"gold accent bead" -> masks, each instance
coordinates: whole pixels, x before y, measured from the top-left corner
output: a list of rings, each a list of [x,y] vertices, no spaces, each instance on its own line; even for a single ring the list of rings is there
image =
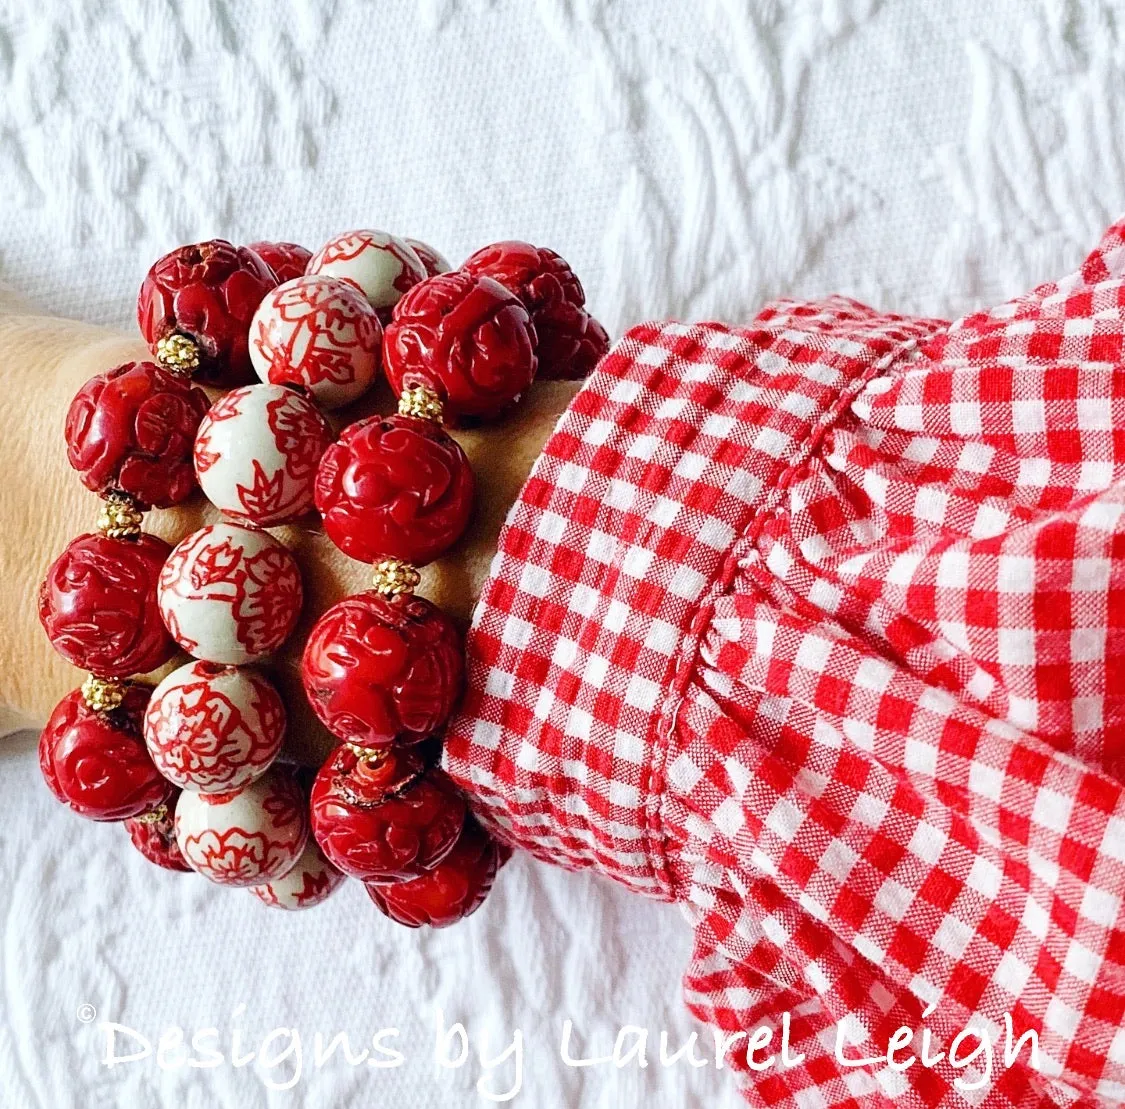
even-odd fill
[[[107,537],[115,539],[129,539],[138,537],[141,533],[141,525],[143,513],[133,498],[126,494],[115,492],[107,495],[102,502],[102,508],[96,523],[97,529]]]
[[[372,576],[373,588],[378,592],[388,596],[393,596],[412,593],[421,581],[420,572],[409,563],[395,558],[382,559],[373,565]]]
[[[161,803],[155,808],[134,818],[140,823],[147,824],[157,824],[167,819],[169,815],[169,811],[166,803]]]
[[[189,376],[199,368],[200,362],[199,350],[195,342],[187,336],[180,333],[173,333],[157,341],[156,359],[163,368],[174,374]]]
[[[98,677],[90,673],[81,685],[81,692],[86,703],[95,712],[106,713],[117,709],[125,698],[126,684],[115,679]]]
[[[439,423],[442,419],[443,407],[441,399],[438,394],[424,386],[421,385],[405,388],[399,397],[398,410],[400,415],[429,419]]]
[[[359,759],[367,763],[376,764],[380,762],[385,758],[387,753],[385,749],[369,748],[351,741],[345,741],[343,746]]]

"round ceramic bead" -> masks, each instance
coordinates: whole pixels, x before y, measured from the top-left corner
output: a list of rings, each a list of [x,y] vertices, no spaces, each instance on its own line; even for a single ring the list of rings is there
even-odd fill
[[[150,755],[163,776],[181,789],[209,793],[228,792],[245,786],[266,772],[281,749],[286,720],[282,699],[266,678],[253,670],[196,660],[170,673],[154,690],[144,717],[144,736]]]
[[[470,520],[474,496],[474,479],[470,464],[459,444],[432,420],[394,414],[388,417],[375,416],[350,425],[324,454],[316,477],[315,502],[327,535],[347,556],[366,563],[383,558],[397,558],[421,567],[456,544]]]
[[[325,858],[315,841],[311,837],[294,867],[284,876],[268,884],[253,887],[252,892],[265,904],[271,907],[287,910],[299,910],[312,907],[326,900],[343,882],[345,876]]]
[[[421,261],[426,271],[427,276],[435,276],[440,273],[449,272],[452,268],[449,262],[439,251],[422,241],[406,237],[405,242],[410,246]]]
[[[492,888],[498,868],[510,857],[510,849],[491,838],[470,816],[456,844],[447,856],[430,871],[410,881],[390,885],[366,884],[370,898],[384,914],[407,927],[445,927],[469,916],[479,908]]]
[[[587,376],[608,349],[608,336],[604,327],[585,310],[585,293],[579,280],[565,260],[552,250],[519,241],[503,241],[483,248],[472,255],[462,267],[466,273],[494,278],[519,297],[531,316],[537,334],[538,376],[545,379],[578,379]]]
[[[322,274],[349,282],[362,292],[373,308],[380,312],[389,311],[405,292],[427,276],[426,266],[411,246],[403,239],[385,232],[374,230],[357,230],[338,235],[325,244],[310,260],[307,270],[309,274]]]
[[[124,824],[132,844],[143,856],[155,865],[168,870],[187,872],[191,870],[183,857],[175,838],[174,823],[174,814],[179,791],[173,791],[173,796],[152,812],[126,820]]]
[[[275,881],[288,873],[298,860],[308,840],[308,819],[304,797],[295,777],[288,768],[276,767],[244,789],[225,794],[181,793],[175,811],[175,831],[178,848],[192,869],[218,884],[251,887]]]
[[[360,757],[347,746],[339,748],[320,769],[313,783],[309,802],[312,832],[325,856],[340,870],[363,881],[390,882],[408,880],[436,866],[454,847],[467,814],[464,799],[448,776],[436,767],[426,770],[411,750],[390,750],[374,760]]]
[[[41,735],[38,749],[42,775],[56,797],[80,815],[99,821],[119,821],[145,813],[169,799],[174,789],[160,774],[150,758],[141,735],[141,720],[150,691],[147,686],[129,685],[120,706],[111,712],[95,712],[86,702],[81,690],[71,692],[58,703]]]
[[[420,385],[431,389],[442,399],[448,416],[495,417],[518,398],[532,382],[536,369],[536,335],[527,311],[514,294],[492,279],[455,271],[430,278],[414,287],[397,305],[384,342],[385,371],[395,393]]]
[[[176,648],[163,625],[157,605],[157,580],[171,548],[155,536],[145,534],[134,540],[111,539],[95,532],[76,537],[50,567],[39,591],[38,606],[40,620],[55,649],[72,664],[101,677],[123,677],[156,669],[171,658]]]
[[[191,455],[195,433],[210,403],[205,392],[150,362],[130,362],[90,379],[76,394],[68,411],[65,427],[68,460],[88,489],[101,493],[122,491],[144,506],[167,507],[183,500],[196,488]]]
[[[292,521],[311,509],[317,465],[333,439],[331,429],[314,402],[305,395],[279,385],[255,385],[233,390],[217,401],[200,425],[194,448],[195,472],[205,495],[222,512],[235,521],[269,527]]]
[[[249,244],[249,248],[261,257],[273,271],[279,283],[286,282],[305,273],[309,261],[312,255],[308,249],[296,243],[260,241]]]
[[[138,296],[138,325],[151,351],[156,355],[159,342],[173,334],[184,334],[197,346],[201,365],[194,376],[210,384],[230,387],[254,380],[247,347],[248,325],[263,297],[279,283],[273,271],[254,251],[219,239],[180,247],[161,258],[149,269]]]
[[[286,282],[263,299],[250,325],[250,356],[259,378],[266,383],[304,387],[323,407],[334,408],[351,402],[373,385],[380,366],[382,329],[375,311],[352,285],[325,275],[309,275]]]
[[[158,591],[159,612],[173,638],[190,654],[210,662],[240,665],[260,659],[276,650],[294,629],[302,603],[302,585],[296,561],[286,548],[266,532],[234,524],[222,523],[201,528],[184,539],[171,553],[160,572]]]
[[[302,658],[302,678],[308,699],[316,715],[337,738],[368,748],[421,742],[442,727],[451,714],[463,685],[463,649],[459,633],[450,618],[424,598],[409,595],[389,598],[373,590],[345,598],[326,611],[311,630]]]

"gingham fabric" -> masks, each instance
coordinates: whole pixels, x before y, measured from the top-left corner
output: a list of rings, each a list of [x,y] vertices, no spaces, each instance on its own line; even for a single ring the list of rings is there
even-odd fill
[[[469,638],[470,691],[446,744],[446,763],[496,834],[554,864],[596,867],[635,890],[683,904],[696,936],[684,992],[694,1013],[731,1036],[729,1056],[750,1103],[770,1106],[1125,1105],[1125,224],[1119,224],[1073,276],[956,323],[882,315],[846,299],[769,305],[749,326],[650,324],[633,329],[608,355],[566,412],[511,513]],[[962,1028],[985,1032],[996,1047],[962,1070],[944,1062],[893,1069],[884,1056],[900,1025],[918,1032],[895,1056],[947,1053]],[[788,1020],[793,1066],[748,1067],[745,1034]],[[1038,1060],[1026,1042],[1010,1068],[1004,1059],[1006,1013],[1016,1041],[1027,1029],[1038,1033]],[[840,1034],[848,1057],[884,1060],[845,1067],[833,1053]],[[957,1045],[961,1061],[980,1041],[971,1033]],[[776,1039],[750,1058],[761,1065],[779,1047]]]

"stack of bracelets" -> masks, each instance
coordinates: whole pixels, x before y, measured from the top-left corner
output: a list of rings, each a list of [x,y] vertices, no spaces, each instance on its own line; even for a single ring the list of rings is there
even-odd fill
[[[336,236],[315,255],[296,244],[263,242],[240,248],[220,239],[180,248],[157,261],[142,283],[138,324],[155,360],[121,365],[86,382],[68,409],[65,431],[69,462],[104,501],[95,531],[76,537],[48,569],[39,597],[39,617],[55,649],[89,676],[54,709],[38,748],[43,777],[58,799],[88,819],[123,822],[135,847],[159,867],[196,872],[219,884],[250,888],[267,905],[296,910],[322,902],[348,875],[361,880],[381,912],[406,925],[446,925],[479,907],[510,850],[483,831],[440,763],[440,736],[461,694],[465,664],[459,631],[448,615],[415,593],[419,569],[456,545],[473,514],[474,478],[467,457],[442,423],[493,420],[515,403],[535,377],[584,377],[609,345],[605,331],[586,311],[582,285],[558,254],[520,242],[501,242],[477,252],[456,272],[428,245],[372,230]],[[309,520],[314,506],[327,536],[348,556],[373,565],[373,588],[335,603],[315,622],[301,656],[302,683],[312,710],[340,743],[316,775],[280,760],[287,710],[261,665],[293,632],[302,606],[302,580],[292,552],[264,528]],[[198,484],[224,517],[171,547],[140,529],[144,511],[182,502]],[[381,368],[398,398],[398,413],[364,419],[335,434],[323,411],[351,403],[375,382]],[[178,647],[194,657],[151,687],[134,679],[169,664]],[[213,404],[193,380],[229,390]]]

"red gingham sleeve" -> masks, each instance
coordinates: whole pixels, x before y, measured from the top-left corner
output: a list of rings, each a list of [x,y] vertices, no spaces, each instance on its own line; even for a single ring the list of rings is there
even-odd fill
[[[469,692],[446,743],[446,762],[496,833],[550,863],[596,867],[639,892],[680,903],[696,934],[684,995],[697,1016],[734,1035],[789,1020],[794,1065],[749,1071],[737,1035],[730,1052],[751,1104],[787,1106],[1122,1105],[1125,1096],[1125,244],[1119,225],[1073,276],[956,323],[882,315],[846,299],[769,305],[749,326],[654,324],[635,328],[611,351],[566,412],[511,513],[469,638]],[[841,1066],[833,1050],[843,1034],[849,1058],[882,1056],[898,1027],[929,1028],[934,1055],[970,1026],[996,1042],[991,1077],[970,1091],[977,1068]],[[1039,1063],[1004,1066],[1005,1013],[1015,1033],[1038,1033]]]

